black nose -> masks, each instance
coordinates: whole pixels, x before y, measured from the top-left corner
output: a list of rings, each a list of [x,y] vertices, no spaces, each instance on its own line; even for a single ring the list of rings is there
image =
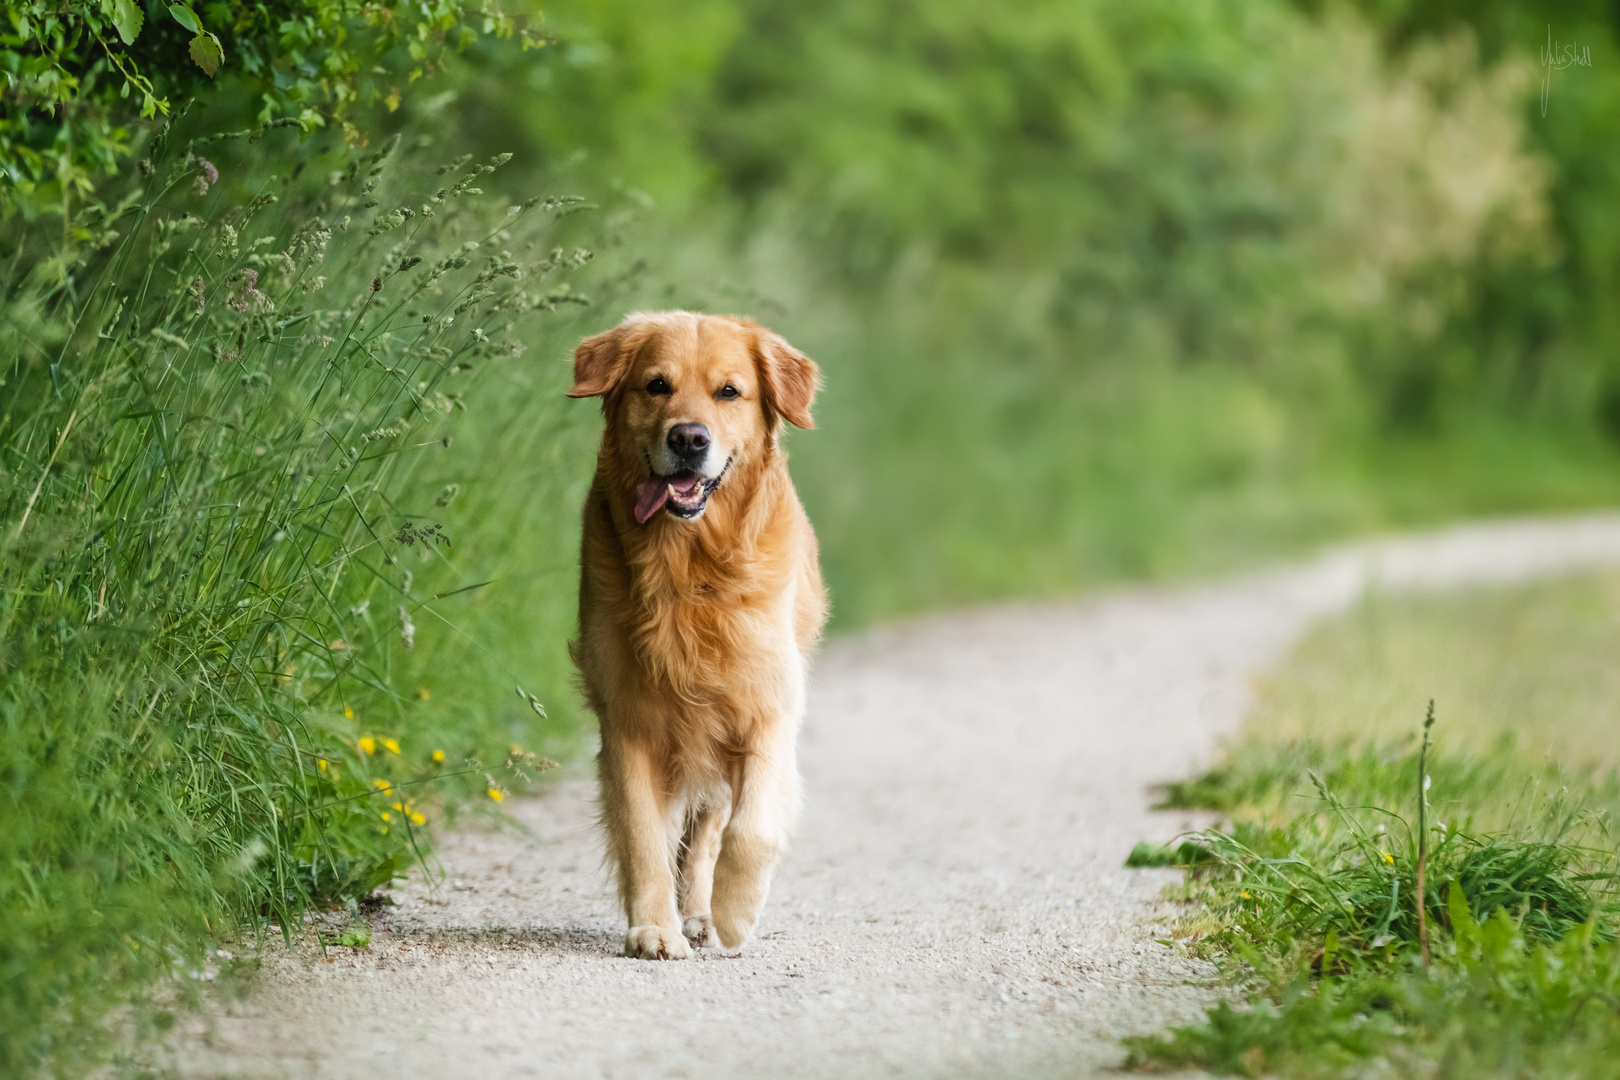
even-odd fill
[[[684,461],[690,461],[701,458],[709,448],[710,438],[707,426],[697,423],[684,423],[674,425],[670,430],[667,437],[667,444],[676,457]]]

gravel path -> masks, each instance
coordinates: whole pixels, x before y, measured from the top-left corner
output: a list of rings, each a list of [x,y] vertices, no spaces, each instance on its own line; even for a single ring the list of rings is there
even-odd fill
[[[1116,1038],[1195,1020],[1213,996],[1210,969],[1152,940],[1165,935],[1158,895],[1173,873],[1121,867],[1134,841],[1167,838],[1195,823],[1186,814],[1149,812],[1149,785],[1195,768],[1243,715],[1252,683],[1313,621],[1346,608],[1368,588],[1439,588],[1497,582],[1620,561],[1620,515],[1482,525],[1339,550],[1305,564],[1201,587],[1131,590],[1075,604],[994,608],[919,621],[831,641],[818,662],[801,752],[808,801],[800,833],[779,873],[755,939],[736,956],[706,951],[690,962],[627,961],[618,955],[623,926],[600,863],[589,780],[571,779],[510,808],[527,832],[450,834],[440,852],[451,883],[433,892],[415,880],[395,891],[398,907],[368,950],[270,950],[259,990],[171,1051],[179,1075],[347,1078],[663,1077],[1078,1076],[1107,1070],[1122,1058]]]

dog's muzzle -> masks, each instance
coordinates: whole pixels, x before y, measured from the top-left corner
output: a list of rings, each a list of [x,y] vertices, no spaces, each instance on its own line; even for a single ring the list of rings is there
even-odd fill
[[[729,457],[720,474],[710,479],[691,469],[684,469],[668,475],[654,474],[636,488],[635,516],[638,523],[644,525],[661,509],[667,509],[672,516],[684,520],[694,520],[703,513],[709,497],[719,487],[731,464]]]

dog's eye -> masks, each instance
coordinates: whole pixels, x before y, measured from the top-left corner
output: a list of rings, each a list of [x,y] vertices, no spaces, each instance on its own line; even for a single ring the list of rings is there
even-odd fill
[[[666,395],[671,393],[672,389],[668,383],[661,377],[655,377],[646,385],[646,390],[649,394],[656,395]]]
[[[741,396],[740,391],[732,385],[728,384],[716,392],[716,397],[721,400],[733,400]]]

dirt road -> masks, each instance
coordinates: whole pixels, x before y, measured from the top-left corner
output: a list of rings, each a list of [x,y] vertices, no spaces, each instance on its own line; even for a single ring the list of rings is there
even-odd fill
[[[1119,1062],[1118,1037],[1194,1020],[1213,997],[1210,970],[1165,946],[1158,895],[1171,874],[1122,868],[1135,841],[1168,839],[1193,821],[1149,810],[1149,785],[1207,762],[1219,736],[1241,720],[1252,683],[1312,621],[1345,608],[1370,587],[1417,589],[1506,581],[1620,560],[1620,516],[1475,526],[1339,551],[1305,564],[1201,587],[1135,590],[1066,605],[1008,607],[945,616],[832,641],[819,659],[801,753],[808,799],[801,829],[773,887],[756,939],[735,956],[709,951],[686,963],[631,961],[618,956],[623,926],[600,863],[589,781],[575,778],[511,809],[531,835],[467,833],[445,837],[441,854],[450,882],[434,893],[415,881],[395,892],[400,906],[368,950],[341,950],[334,960],[273,948],[260,990],[173,1053],[182,1076],[442,1077],[446,1078],[1084,1076]]]

